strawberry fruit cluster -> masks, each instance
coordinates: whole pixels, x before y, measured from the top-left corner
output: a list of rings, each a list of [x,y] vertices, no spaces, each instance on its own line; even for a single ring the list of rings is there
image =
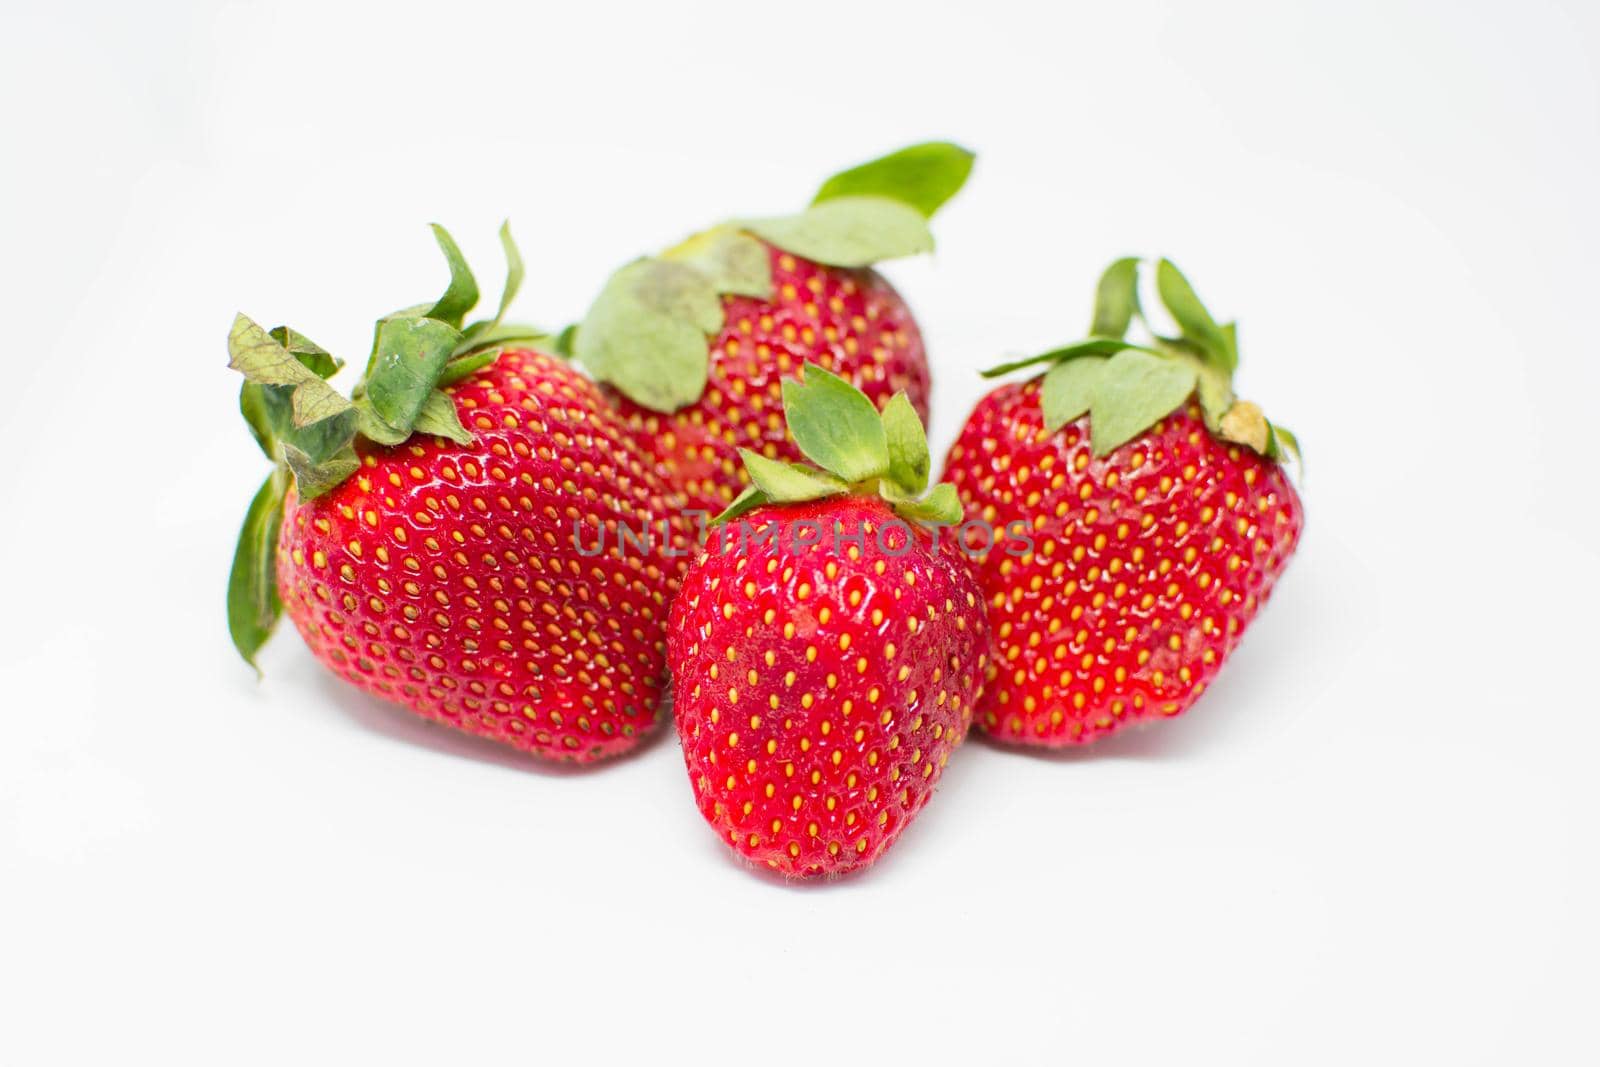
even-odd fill
[[[930,376],[922,336],[907,304],[872,265],[932,249],[929,219],[965,183],[974,157],[954,144],[915,145],[832,177],[799,214],[726,222],[616,271],[581,322],[555,335],[505,320],[524,273],[520,253],[503,227],[508,276],[494,314],[469,322],[479,286],[449,233],[434,227],[451,279],[441,298],[380,317],[365,370],[347,397],[329,383],[342,363],[297,331],[237,318],[229,335],[230,365],[244,376],[239,409],[273,467],[248,508],[228,585],[229,632],[249,663],[285,613],[316,657],[350,683],[432,720],[545,757],[587,763],[635,749],[671,708],[695,800],[706,822],[740,855],[792,877],[837,874],[872,865],[930,799],[947,762],[973,728],[1005,744],[1051,748],[1089,744],[1135,722],[1181,714],[1204,692],[1266,599],[1296,546],[1304,517],[1282,463],[1299,455],[1295,437],[1233,392],[1237,330],[1215,320],[1169,261],[1148,272],[1175,331],[1152,327],[1139,301],[1141,262],[1118,259],[1102,276],[1087,338],[984,373],[1034,372],[979,399],[935,483],[926,433]]]

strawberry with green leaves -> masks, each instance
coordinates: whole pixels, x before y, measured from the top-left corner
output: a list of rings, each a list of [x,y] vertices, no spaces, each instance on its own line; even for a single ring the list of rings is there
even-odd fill
[[[244,375],[240,409],[274,468],[252,502],[239,541],[228,590],[229,627],[237,649],[250,663],[285,611],[317,658],[350,683],[429,719],[539,755],[582,762],[625,751],[651,729],[666,681],[664,623],[682,565],[668,546],[688,555],[677,512],[681,506],[592,383],[540,348],[538,332],[502,321],[523,273],[507,229],[501,232],[510,270],[499,308],[492,318],[464,324],[479,290],[450,235],[434,228],[452,275],[442,298],[380,318],[367,370],[349,400],[327,382],[341,364],[301,334],[283,327],[267,331],[241,314],[229,334],[230,365]]]
[[[1024,745],[1062,747],[1090,743],[1135,722],[1180,714],[1209,686],[1270,593],[1295,548],[1304,522],[1301,503],[1281,464],[1298,453],[1295,437],[1232,392],[1238,353],[1235,326],[1217,324],[1178,269],[1163,259],[1155,267],[1156,289],[1180,333],[1132,342],[1126,332],[1140,313],[1137,260],[1114,262],[1101,279],[1089,339],[987,372],[996,376],[1028,365],[1046,368],[1041,376],[998,388],[980,400],[948,456],[944,479],[955,487],[969,516],[983,520],[998,533],[988,544],[974,534],[975,568],[986,595],[996,638],[990,678],[976,723],[996,738]]]
[[[922,426],[906,394],[895,394],[880,413],[863,392],[817,366],[805,366],[800,379],[783,382],[784,411],[797,448],[816,467],[770,459],[749,448],[741,453],[753,483],[717,520],[706,550],[688,570],[670,619],[669,660],[675,680],[674,713],[694,794],[704,818],[739,855],[792,877],[841,873],[869,866],[889,847],[930,798],[950,754],[967,734],[986,668],[990,640],[982,597],[948,525],[961,521],[953,487],[942,484],[926,495],[930,461]]]
[[[698,234],[660,256],[641,258],[621,268],[608,282],[572,338],[573,353],[595,378],[613,387],[621,410],[642,446],[656,454],[691,505],[716,514],[749,482],[738,460],[741,447],[771,460],[800,458],[784,431],[779,382],[808,362],[830,369],[864,392],[879,407],[903,390],[921,419],[928,415],[929,373],[921,335],[907,304],[871,266],[878,261],[932,251],[928,220],[966,182],[973,154],[949,143],[918,144],[836,175],[824,184],[807,210],[791,216],[729,221]]]

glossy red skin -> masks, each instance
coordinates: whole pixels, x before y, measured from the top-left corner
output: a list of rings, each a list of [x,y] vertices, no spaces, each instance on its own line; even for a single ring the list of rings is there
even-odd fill
[[[725,327],[711,342],[707,385],[698,402],[668,415],[653,411],[607,389],[643,448],[659,457],[670,481],[685,494],[690,506],[716,515],[749,483],[737,449],[750,448],[771,458],[802,459],[782,420],[781,380],[796,376],[806,362],[816,363],[853,383],[880,408],[897,392],[904,390],[925,424],[928,416],[929,372],[921,334],[907,304],[876,272],[823,266],[770,247],[773,287],[772,298],[724,297]]]
[[[754,530],[782,529],[771,545],[751,539],[742,549],[737,531],[718,541],[689,568],[671,616],[669,659],[675,679],[674,712],[691,784],[702,815],[738,854],[790,876],[816,876],[863,868],[875,862],[928,801],[950,754],[967,733],[985,673],[989,636],[980,590],[950,537],[936,550],[926,529],[907,527],[876,499],[761,508],[743,517]],[[807,520],[864,536],[865,552],[824,532],[817,546],[795,545],[794,523]],[[888,554],[874,547],[881,526]]]
[[[278,587],[287,613],[317,658],[355,686],[405,706],[423,717],[545,757],[585,762],[629,750],[653,727],[666,682],[664,622],[690,547],[676,519],[681,500],[668,491],[650,459],[638,452],[593,385],[560,359],[516,349],[449,390],[475,442],[467,447],[420,435],[394,449],[358,444],[363,466],[345,483],[310,503],[289,495],[277,551]],[[648,551],[619,551],[613,535],[600,553],[596,523],[617,522],[653,530]],[[671,515],[680,556],[670,558],[657,519]],[[575,520],[582,518],[584,534],[576,540],[589,557],[574,550]]]
[[[1031,531],[1033,551],[1019,555],[1021,539],[1003,536],[973,564],[988,601],[996,641],[989,680],[977,717],[978,727],[1007,742],[1055,748],[1087,744],[1143,719],[1175,716],[1188,708],[1209,685],[1267,597],[1295,548],[1303,525],[1302,504],[1279,464],[1210,435],[1193,406],[1168,417],[1145,434],[1101,459],[1091,454],[1088,416],[1053,433],[1044,433],[1037,380],[1003,386],[981,399],[948,456],[944,478],[956,486],[968,519],[981,518],[1002,532],[1019,521]]]

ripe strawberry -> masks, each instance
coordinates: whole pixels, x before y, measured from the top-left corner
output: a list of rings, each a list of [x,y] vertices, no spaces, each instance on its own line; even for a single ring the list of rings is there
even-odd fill
[[[562,361],[528,346],[529,329],[501,325],[500,318],[460,327],[478,292],[454,244],[441,229],[438,236],[452,267],[452,291],[431,307],[408,309],[380,321],[371,364],[352,405],[323,381],[339,364],[302,336],[281,328],[269,333],[240,315],[230,336],[231,365],[247,376],[240,404],[266,453],[279,464],[250,507],[230,582],[229,621],[238,650],[250,662],[284,609],[318,659],[354,685],[442,723],[541,755],[585,762],[629,749],[652,727],[665,681],[664,622],[683,561],[666,555],[671,538],[687,556],[674,499],[593,385]],[[521,280],[515,250],[502,230],[512,268],[500,314]],[[618,525],[640,534],[647,547],[621,543]]]
[[[876,261],[932,250],[927,218],[965,183],[973,154],[950,144],[922,144],[844,172],[825,183],[810,208],[797,216],[729,222],[697,235],[659,257],[637,260],[617,271],[575,333],[574,354],[596,378],[613,386],[616,402],[642,446],[654,453],[693,506],[715,514],[749,481],[737,459],[740,446],[768,458],[799,459],[780,418],[780,381],[808,361],[834,371],[860,389],[878,406],[904,391],[921,419],[928,416],[929,373],[920,332],[904,300],[869,266]]]
[[[951,752],[965,736],[982,686],[990,639],[981,594],[949,531],[921,524],[959,522],[960,513],[949,485],[921,500],[930,467],[922,428],[905,394],[896,394],[880,416],[863,393],[815,366],[807,366],[801,380],[784,382],[785,412],[799,449],[823,470],[773,461],[747,449],[742,455],[755,484],[724,513],[707,550],[689,568],[671,617],[667,655],[675,680],[674,712],[693,789],[703,816],[738,853],[788,875],[809,876],[854,870],[874,863],[928,800]]]
[[[996,635],[993,662],[978,726],[1005,741],[1049,747],[1085,744],[1149,716],[1173,716],[1187,709],[1211,682],[1272,589],[1295,547],[1303,522],[1301,503],[1278,461],[1298,450],[1291,433],[1266,421],[1257,405],[1234,399],[1230,381],[1238,359],[1234,326],[1216,324],[1177,269],[1164,259],[1156,266],[1159,294],[1181,329],[1180,338],[1152,337],[1149,348],[1122,340],[1137,310],[1137,260],[1121,260],[1103,276],[1090,340],[996,369],[994,373],[1042,361],[1053,365],[1039,378],[998,388],[979,401],[948,457],[944,479],[955,487],[966,510],[1000,532],[973,563],[988,600]],[[972,548],[985,547],[974,531]]]

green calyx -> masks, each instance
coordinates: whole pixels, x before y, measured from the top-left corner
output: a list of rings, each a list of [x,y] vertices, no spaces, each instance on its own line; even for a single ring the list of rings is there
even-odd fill
[[[544,331],[503,321],[524,276],[524,265],[506,224],[499,229],[508,274],[494,317],[465,323],[466,316],[479,301],[479,288],[456,243],[440,225],[432,228],[450,269],[450,282],[440,299],[379,318],[366,370],[348,398],[327,382],[344,364],[296,330],[281,326],[267,330],[242,314],[236,316],[228,335],[229,366],[244,376],[238,405],[251,433],[275,467],[250,506],[237,546],[228,591],[229,629],[237,650],[251,665],[281,612],[275,582],[275,545],[290,484],[304,501],[336,488],[358,469],[357,436],[387,447],[400,444],[418,432],[469,444],[473,440],[443,389],[491,363],[508,344],[543,340]]]
[[[1258,405],[1235,397],[1232,381],[1239,360],[1236,323],[1219,324],[1200,300],[1186,277],[1166,258],[1155,262],[1155,288],[1159,300],[1178,328],[1178,336],[1163,336],[1148,323],[1139,296],[1140,260],[1126,257],[1113,262],[1101,276],[1097,289],[1089,338],[1038,355],[1009,361],[982,372],[984,377],[995,377],[1023,367],[1048,365],[1040,387],[1045,429],[1052,432],[1088,413],[1094,453],[1103,456],[1132,440],[1196,396],[1208,429],[1219,439],[1247,446],[1273,460],[1299,459],[1298,441],[1290,431],[1267,420]],[[1128,331],[1138,321],[1148,336],[1140,341],[1128,340]]]
[[[935,247],[927,220],[964,185],[973,165],[974,154],[948,142],[918,144],[829,177],[804,212],[787,216],[735,220],[706,230],[661,255],[632,261],[612,275],[569,342],[573,356],[598,380],[609,383],[638,404],[660,411],[673,411],[696,402],[704,391],[709,363],[709,341],[724,326],[723,297],[770,298],[773,286],[766,243],[823,265],[859,269],[883,260],[930,252]]]
[[[786,379],[782,384],[785,417],[792,438],[812,465],[780,461],[743,448],[740,453],[753,483],[712,522],[722,524],[761,506],[856,496],[880,496],[903,518],[924,524],[951,525],[961,522],[962,510],[952,485],[941,483],[928,492],[931,460],[924,429],[906,394],[897,393],[880,413],[865,394],[845,380],[816,365],[805,364],[798,379]]]

